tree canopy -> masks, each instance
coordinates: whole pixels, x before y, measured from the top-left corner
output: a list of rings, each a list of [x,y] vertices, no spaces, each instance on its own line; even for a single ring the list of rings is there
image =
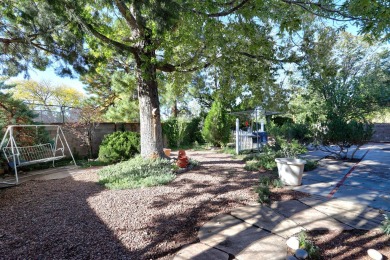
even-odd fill
[[[330,0],[316,1],[277,0],[273,1],[253,0],[214,1],[152,0],[99,0],[95,1],[45,0],[36,1],[30,0],[4,0],[1,4],[0,33],[2,73],[13,75],[32,66],[42,69],[52,61],[47,54],[60,61],[59,72],[70,73],[72,67],[81,73],[95,71],[100,72],[113,65],[117,70],[134,75],[137,83],[141,126],[141,154],[146,157],[155,154],[163,156],[157,73],[192,72],[215,64],[224,68],[239,64],[244,59],[253,61],[252,67],[272,73],[280,62],[294,62],[300,59],[295,50],[294,33],[302,31],[302,24],[314,17],[350,22],[359,27],[362,33],[370,33],[371,37],[389,39],[390,12],[387,1],[353,0],[335,2]]]

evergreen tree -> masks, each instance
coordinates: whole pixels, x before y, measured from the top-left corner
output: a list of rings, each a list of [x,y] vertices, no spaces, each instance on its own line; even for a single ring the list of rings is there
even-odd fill
[[[210,110],[205,119],[204,126],[202,132],[202,134],[206,142],[210,143],[216,146],[226,145],[228,143],[230,135],[230,121],[222,102],[218,100],[214,101]]]
[[[211,1],[159,0],[152,1],[126,0],[92,0],[44,0],[40,1],[24,0],[2,0],[0,7],[0,42],[5,54],[0,56],[2,65],[1,72],[15,75],[21,70],[25,71],[31,66],[43,69],[51,61],[47,56],[48,52],[54,54],[57,60],[67,60],[60,69],[61,73],[70,73],[70,66],[80,72],[95,67],[97,71],[105,70],[108,64],[119,64],[118,69],[135,75],[137,81],[141,130],[141,155],[146,156],[157,154],[163,157],[163,147],[161,129],[160,106],[157,75],[159,71],[166,73],[177,72],[192,72],[222,61],[241,62],[237,57],[252,59],[261,64],[292,61],[296,61],[294,32],[302,31],[302,22],[312,15],[336,20],[351,21],[360,26],[362,32],[371,32],[373,36],[389,38],[390,15],[386,1],[354,0],[338,2],[327,0],[321,2],[285,0],[268,1],[256,0],[229,1],[221,0]]]

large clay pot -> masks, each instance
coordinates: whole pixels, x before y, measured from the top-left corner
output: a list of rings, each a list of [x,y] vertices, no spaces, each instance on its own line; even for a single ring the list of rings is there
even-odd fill
[[[169,157],[171,153],[171,149],[167,148],[163,148],[163,150],[166,156]]]
[[[276,158],[275,161],[277,164],[279,176],[280,180],[286,185],[298,186],[301,185],[303,172],[306,161],[301,159],[281,158]]]

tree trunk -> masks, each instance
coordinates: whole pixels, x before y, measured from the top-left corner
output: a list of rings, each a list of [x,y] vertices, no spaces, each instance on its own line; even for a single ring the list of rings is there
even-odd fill
[[[174,118],[177,118],[178,116],[178,112],[177,101],[175,98],[174,103],[171,108],[171,113]]]
[[[144,52],[141,59],[138,60],[137,65],[138,96],[139,100],[140,120],[141,146],[141,156],[146,157],[164,157],[161,121],[160,116],[160,108],[158,94],[158,85],[156,75],[156,66],[151,62],[155,56],[154,52]]]

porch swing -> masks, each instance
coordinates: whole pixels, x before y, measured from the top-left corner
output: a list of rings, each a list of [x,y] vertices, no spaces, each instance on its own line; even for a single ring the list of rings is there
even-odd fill
[[[2,149],[3,155],[10,168],[14,169],[15,177],[15,182],[0,182],[1,183],[15,185],[19,183],[18,172],[17,168],[24,166],[52,161],[54,166],[55,161],[66,157],[65,152],[65,148],[67,148],[75,166],[77,166],[74,158],[64,134],[60,126],[56,125],[11,125],[8,126],[1,142],[0,147]],[[35,128],[38,134],[38,127],[54,128],[55,132],[55,136],[51,142],[27,146],[19,146],[15,139],[15,128]]]

